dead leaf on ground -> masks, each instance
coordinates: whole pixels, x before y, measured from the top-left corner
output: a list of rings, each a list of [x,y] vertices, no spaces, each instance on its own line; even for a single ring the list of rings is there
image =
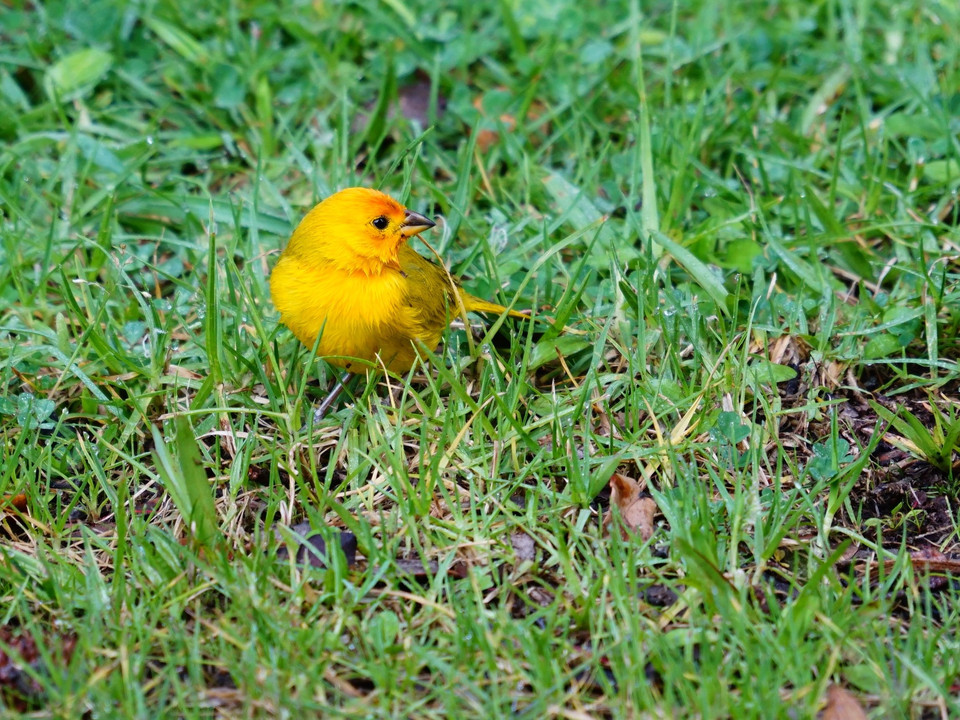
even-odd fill
[[[176,364],[170,363],[167,368],[169,375],[190,380],[202,380],[203,376],[194,371]]]
[[[425,73],[417,72],[411,82],[401,86],[397,90],[396,97],[391,104],[388,113],[388,117],[391,121],[398,116],[417,124],[422,128],[429,127],[430,121],[431,77]],[[376,105],[376,100],[364,105],[364,109],[355,116],[351,124],[352,132],[361,133],[366,129],[370,121],[372,111]],[[436,118],[441,119],[447,107],[447,98],[438,92],[436,100]]]
[[[25,493],[19,493],[19,494],[7,496],[0,501],[0,505],[8,512],[12,510],[18,511],[24,514],[27,510],[27,497]]]
[[[910,553],[911,562],[917,570],[924,570],[932,572],[941,572],[955,574],[960,574],[960,561],[957,557],[948,555],[933,547],[928,547]]]
[[[610,478],[610,505],[604,523],[607,528],[614,520],[614,508],[618,509],[622,524],[623,538],[628,539],[635,531],[644,542],[652,537],[654,529],[654,518],[657,508],[655,501],[650,497],[641,497],[641,488],[635,479],[615,472]]]
[[[665,585],[657,584],[649,587],[643,592],[642,596],[646,603],[655,607],[668,607],[674,605],[679,598],[678,592]]]
[[[429,560],[425,562],[417,556],[399,557],[395,559],[394,563],[398,572],[403,575],[408,575],[418,580],[434,578],[440,571],[440,563],[436,560]],[[455,560],[447,570],[447,576],[452,578],[459,579],[465,578],[468,573],[468,566],[462,560]]]
[[[827,690],[827,703],[821,715],[821,720],[867,720],[867,715],[862,706],[853,694],[839,685],[831,685]]]
[[[541,607],[547,607],[553,603],[555,598],[554,594],[543,588],[534,586],[527,591],[528,597],[535,603]]]
[[[429,114],[430,106],[431,86],[430,77],[424,73],[418,73],[415,79],[412,83],[402,86],[398,91],[397,102],[401,116],[409,120],[414,121],[424,128],[428,127],[430,123],[430,118]],[[438,118],[444,113],[447,102],[444,96],[438,94],[436,113]]]
[[[23,539],[29,534],[28,527],[32,519],[27,514],[27,498],[25,494],[21,493],[0,499],[0,536],[5,536],[11,539]]]
[[[311,523],[303,522],[293,526],[288,529],[297,535],[296,540],[298,544],[295,560],[299,565],[321,568],[326,567],[327,553],[326,543],[321,533],[312,531]],[[353,533],[345,531],[338,531],[340,548],[343,552],[348,566],[353,566],[356,562],[357,540]],[[290,550],[286,547],[280,547],[277,552],[277,559],[284,560],[289,557]],[[276,536],[279,542],[283,542],[283,536],[277,531]]]
[[[7,625],[0,627],[0,706],[8,706],[23,712],[43,698],[44,692],[42,686],[35,680],[35,674],[46,675],[50,669],[48,662],[64,666],[69,664],[76,645],[76,637],[72,634],[48,636],[40,639],[46,646],[47,653],[42,652],[38,645],[37,638],[27,629]]]
[[[478,131],[477,135],[476,146],[481,153],[485,153],[490,147],[498,143],[500,139],[500,129],[485,128]],[[517,128],[517,118],[507,113],[500,113],[498,117],[499,127],[508,133],[512,133]],[[527,122],[535,122],[545,113],[546,109],[544,105],[537,100],[529,105],[526,115]],[[485,95],[478,95],[473,102],[473,106],[485,118],[490,118],[495,112],[488,109],[485,105]],[[529,139],[534,139],[530,134]],[[502,87],[496,90],[504,90]]]

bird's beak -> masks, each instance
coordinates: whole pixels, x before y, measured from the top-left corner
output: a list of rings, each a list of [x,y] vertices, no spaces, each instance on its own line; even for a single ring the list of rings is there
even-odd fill
[[[401,233],[404,238],[410,238],[430,228],[434,227],[436,223],[421,214],[407,210],[404,222],[400,225]]]

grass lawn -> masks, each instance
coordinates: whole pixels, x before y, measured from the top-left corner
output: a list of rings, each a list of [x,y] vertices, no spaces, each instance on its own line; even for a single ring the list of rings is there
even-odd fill
[[[0,715],[45,718],[806,718],[960,718],[960,365],[960,6],[953,0],[584,3],[571,0],[226,2],[5,0],[0,14]],[[539,315],[545,323],[475,317],[450,329],[435,356],[404,377],[360,379],[318,423],[311,412],[337,375],[278,324],[266,278],[295,224],[317,200],[350,185],[377,186],[441,222],[425,236],[474,294]]]

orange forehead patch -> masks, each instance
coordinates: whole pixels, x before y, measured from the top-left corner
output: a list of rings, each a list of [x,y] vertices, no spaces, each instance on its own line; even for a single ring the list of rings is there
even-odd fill
[[[325,204],[357,216],[368,216],[373,217],[380,215],[397,218],[403,216],[405,209],[402,205],[386,194],[378,191],[366,188],[347,188],[326,199]]]

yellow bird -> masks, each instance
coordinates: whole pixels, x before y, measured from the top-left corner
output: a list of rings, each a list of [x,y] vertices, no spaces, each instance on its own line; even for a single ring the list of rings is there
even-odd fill
[[[332,195],[314,207],[298,225],[270,276],[271,296],[283,322],[305,346],[312,348],[320,336],[317,354],[333,364],[350,371],[381,365],[394,372],[404,372],[414,364],[418,350],[434,351],[450,318],[460,314],[458,296],[466,311],[500,314],[529,319],[526,315],[476,297],[461,289],[458,279],[408,246],[408,239],[436,225],[428,217],[409,210],[385,193],[365,188],[348,188]]]

